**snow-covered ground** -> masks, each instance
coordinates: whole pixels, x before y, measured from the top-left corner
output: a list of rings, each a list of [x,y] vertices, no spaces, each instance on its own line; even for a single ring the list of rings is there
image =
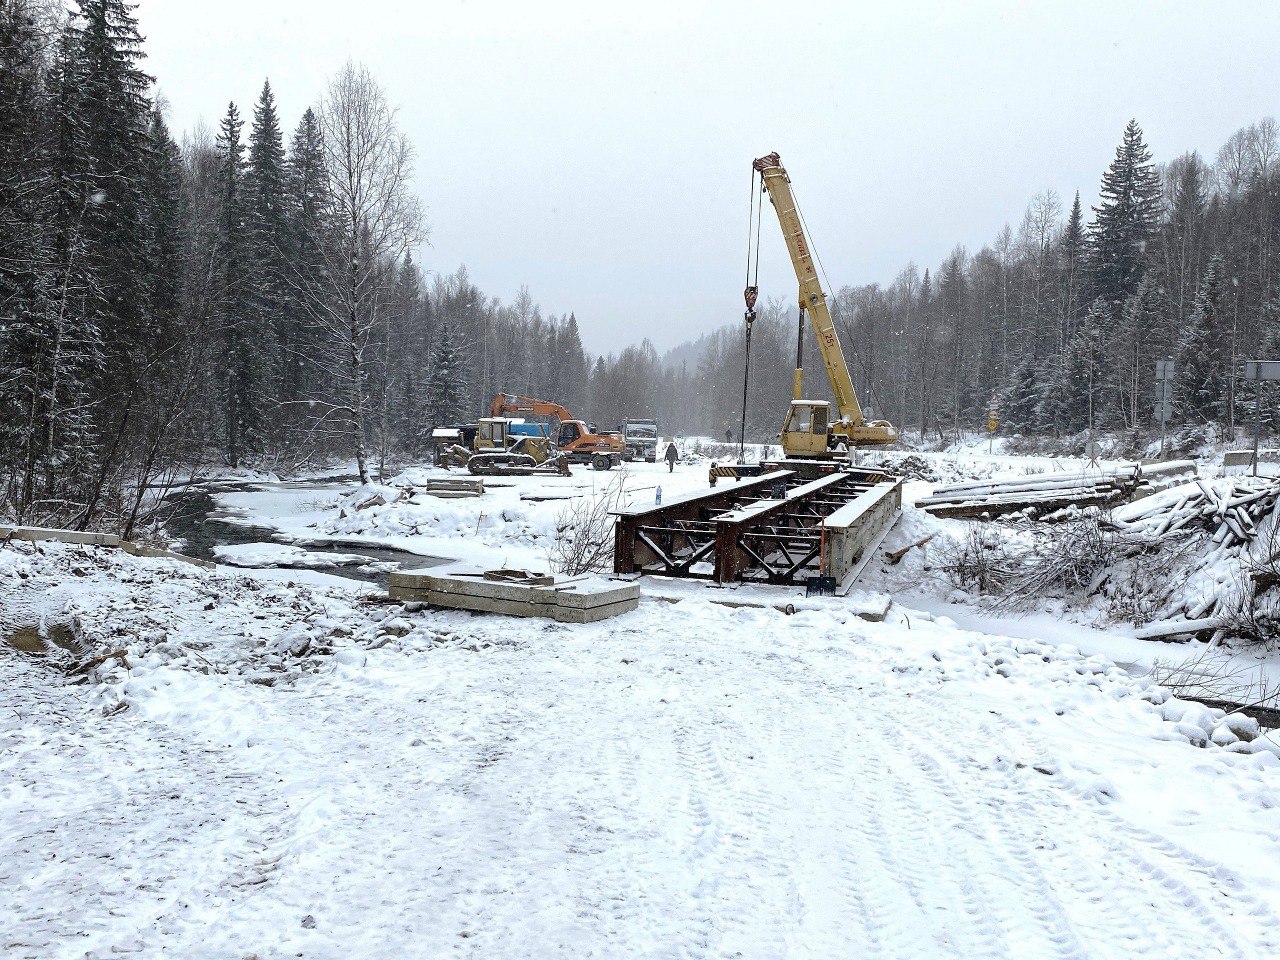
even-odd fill
[[[0,636],[26,625],[81,638],[75,653],[20,654],[0,640],[0,940],[11,957],[658,957],[1079,958],[1280,957],[1280,747],[1246,720],[1180,701],[1089,648],[1091,633],[1064,621],[1006,621],[962,605],[948,618],[917,549],[869,587],[893,586],[896,602],[884,624],[858,619],[859,598],[807,603],[792,617],[771,608],[726,607],[695,596],[673,603],[644,598],[638,611],[587,627],[389,606],[366,587],[308,571],[216,571],[89,548],[19,544],[0,546]],[[354,511],[352,490],[266,482],[222,496],[222,506],[293,541],[359,541],[451,558],[542,567],[565,497],[600,494],[613,475],[576,470],[576,477],[503,479],[474,501],[424,497]],[[706,486],[706,465],[638,465],[628,472],[629,497],[652,499]],[[913,511],[895,538],[938,528]],[[62,668],[119,651],[85,673]]]
[[[388,547],[424,556],[487,565],[547,569],[548,552],[557,535],[557,519],[576,498],[620,495],[620,503],[653,503],[659,498],[709,487],[707,462],[681,462],[671,474],[665,463],[630,463],[609,472],[575,466],[572,477],[548,476],[486,478],[484,497],[449,499],[418,492],[412,500],[394,500],[402,487],[461,475],[455,471],[424,467],[409,468],[386,483],[357,489],[353,484],[269,481],[251,484],[248,489],[216,493],[216,499],[228,519],[277,531],[277,536],[302,546],[332,543]],[[381,494],[387,504],[356,509],[357,504]]]
[[[36,657],[1,656],[0,769],[0,923],[9,956],[366,957],[728,956],[1003,957],[1275,956],[1279,949],[1280,761],[1262,743],[1196,748],[1187,741],[1227,727],[1195,707],[1160,708],[1161,692],[1101,660],[1035,642],[980,636],[907,608],[874,625],[842,613],[731,609],[701,601],[645,602],[637,612],[591,627],[383,608],[341,591],[263,585],[161,561],[51,546],[39,557],[18,546],[2,551],[7,615],[76,620],[79,634],[127,652],[79,686]]]

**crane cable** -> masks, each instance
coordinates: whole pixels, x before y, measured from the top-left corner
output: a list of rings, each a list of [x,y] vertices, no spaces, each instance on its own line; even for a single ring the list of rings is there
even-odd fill
[[[758,281],[761,223],[762,221],[764,181],[760,178],[761,201],[757,204],[756,171],[753,163],[749,202],[748,245],[744,294],[746,309],[744,314],[745,326],[744,374],[739,439],[739,464],[745,464],[745,427],[748,393],[753,322],[756,317],[755,305],[758,294]],[[752,238],[753,220],[755,229],[754,245]],[[754,274],[752,260],[753,248],[755,257]]]
[[[838,323],[843,323],[844,319],[841,311],[839,298],[835,293],[834,289],[813,239],[812,233],[806,222],[800,203],[793,184],[792,191],[797,213],[803,230],[809,241],[809,249],[817,264],[827,289],[830,293],[829,301],[834,318]],[[874,398],[868,390],[867,396],[868,402]],[[859,353],[855,351],[854,356],[856,364]]]

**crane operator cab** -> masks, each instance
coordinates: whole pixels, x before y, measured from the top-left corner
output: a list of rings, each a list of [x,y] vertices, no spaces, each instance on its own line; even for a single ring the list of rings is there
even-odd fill
[[[829,456],[828,445],[829,412],[830,404],[826,401],[793,400],[790,404],[780,437],[785,456],[789,458],[820,458]]]

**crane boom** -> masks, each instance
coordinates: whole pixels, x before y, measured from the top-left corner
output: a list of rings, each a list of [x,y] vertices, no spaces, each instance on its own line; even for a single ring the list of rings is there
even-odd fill
[[[800,307],[808,313],[834,394],[840,419],[860,427],[865,421],[837,335],[815,264],[810,243],[805,235],[788,176],[776,152],[753,161],[755,168],[761,175],[777,215],[799,284]]]
[[[798,282],[802,329],[804,312],[808,313],[836,401],[838,419],[830,419],[827,401],[802,400],[802,372],[799,341],[792,400],[781,434],[783,450],[789,460],[846,456],[850,447],[888,444],[897,440],[897,430],[885,420],[867,421],[857,396],[822,287],[811,244],[805,233],[802,219],[787,174],[776,152],[757,159],[753,163],[778,217]],[[748,322],[754,316],[753,305],[759,289],[749,284],[744,292],[748,310]]]

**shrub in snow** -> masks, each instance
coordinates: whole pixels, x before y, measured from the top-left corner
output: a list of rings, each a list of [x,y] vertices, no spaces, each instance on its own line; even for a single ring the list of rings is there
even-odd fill
[[[575,499],[560,511],[556,520],[556,537],[548,552],[548,560],[554,570],[567,576],[607,572],[612,568],[614,539],[614,519],[610,512],[620,505],[624,494],[625,476],[620,474],[598,496]]]

